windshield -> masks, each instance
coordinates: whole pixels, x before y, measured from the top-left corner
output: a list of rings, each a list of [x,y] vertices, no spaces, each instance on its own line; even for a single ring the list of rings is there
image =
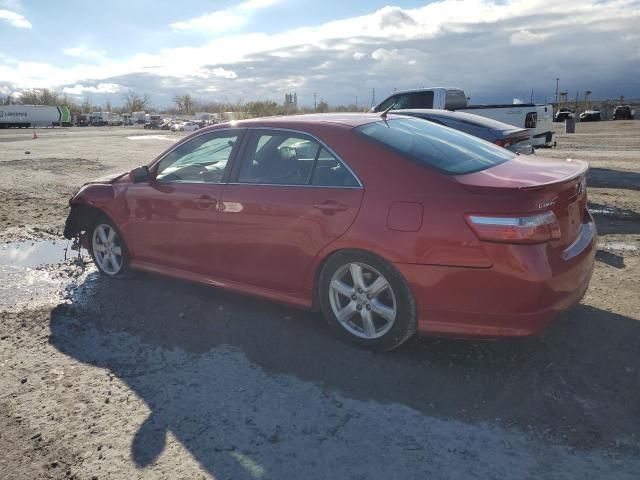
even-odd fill
[[[362,134],[400,153],[421,164],[433,167],[450,174],[466,174],[486,169],[505,162],[515,157],[514,153],[468,134],[419,119],[408,118],[382,121],[366,124],[355,129]]]

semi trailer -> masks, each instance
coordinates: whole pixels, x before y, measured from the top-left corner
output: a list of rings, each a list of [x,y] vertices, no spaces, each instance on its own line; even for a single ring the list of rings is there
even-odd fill
[[[0,128],[21,128],[38,127],[61,126],[71,126],[71,115],[68,107],[64,106],[17,105],[2,105],[0,108]]]

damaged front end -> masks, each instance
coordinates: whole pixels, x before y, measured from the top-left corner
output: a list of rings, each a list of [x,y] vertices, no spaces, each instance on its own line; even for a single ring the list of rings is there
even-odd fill
[[[98,214],[96,208],[82,204],[70,205],[71,209],[67,217],[63,233],[64,238],[71,240],[74,240],[74,247],[77,245],[88,249],[88,241],[86,233],[95,220]]]
[[[74,245],[78,244],[83,247],[88,248],[88,243],[86,234],[90,229],[100,215],[105,213],[103,208],[114,199],[114,189],[113,184],[125,174],[119,174],[103,178],[83,185],[72,197],[69,201],[70,210],[65,223],[63,234],[66,239],[75,240]]]

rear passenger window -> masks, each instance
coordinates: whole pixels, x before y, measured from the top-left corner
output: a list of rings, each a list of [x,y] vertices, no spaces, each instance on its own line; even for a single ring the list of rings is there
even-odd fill
[[[407,108],[405,109],[432,108],[433,104],[434,93],[431,91],[424,91],[422,92],[413,92],[406,95],[406,104],[402,106],[396,106],[395,109]]]
[[[467,100],[466,95],[463,91],[459,90],[447,90],[445,96],[445,109],[450,110],[465,108],[467,107]]]
[[[393,110],[404,109],[420,109],[433,108],[434,93],[431,91],[418,91],[414,92],[408,92],[396,94],[386,100],[376,108],[376,111],[384,111],[393,105]]]
[[[319,186],[333,186],[337,187],[342,186],[357,187],[358,183],[352,173],[347,169],[345,165],[341,162],[326,149],[322,147],[319,153],[312,180],[312,185]]]
[[[241,162],[238,178],[238,182],[243,183],[270,185],[306,185],[336,187],[358,187],[359,183],[351,171],[333,154],[314,139],[303,134],[273,130],[267,131],[257,131],[251,136]]]
[[[271,184],[300,185],[306,185],[310,182],[316,157],[320,148],[319,144],[307,136],[285,132],[279,133],[271,132],[267,134],[257,134],[253,136],[245,152],[242,162],[238,180],[242,183]]]

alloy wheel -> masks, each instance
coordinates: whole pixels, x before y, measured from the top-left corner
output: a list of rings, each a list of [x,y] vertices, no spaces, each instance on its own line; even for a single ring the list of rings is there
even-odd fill
[[[92,241],[92,247],[95,261],[103,272],[109,275],[115,275],[119,273],[123,266],[123,254],[122,243],[117,232],[111,225],[105,224],[98,224],[93,232]]]
[[[340,267],[332,276],[329,286],[330,305],[335,316],[342,326],[350,333],[358,337],[366,339],[373,339],[381,337],[387,333],[394,324],[397,314],[397,308],[396,297],[390,284],[381,273],[369,265],[359,262],[351,262]]]

